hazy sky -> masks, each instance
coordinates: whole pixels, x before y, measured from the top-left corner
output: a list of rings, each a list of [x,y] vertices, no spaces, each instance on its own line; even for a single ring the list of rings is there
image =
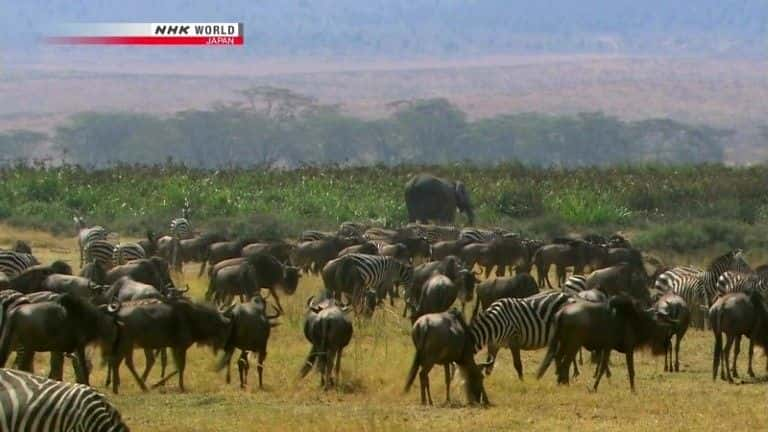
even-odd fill
[[[7,0],[0,8],[0,42],[7,57],[16,54],[34,55],[40,48],[38,40],[57,24],[67,22],[241,21],[245,23],[247,48],[227,55],[248,56],[354,55],[358,56],[455,55],[520,52],[617,52],[717,54],[764,56],[768,43],[768,0],[536,0],[259,0],[204,1],[200,0],[140,0],[125,2],[98,0]],[[210,52],[193,51],[192,56],[208,56]]]

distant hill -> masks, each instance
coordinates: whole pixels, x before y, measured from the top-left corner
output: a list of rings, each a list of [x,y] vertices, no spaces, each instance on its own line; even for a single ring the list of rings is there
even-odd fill
[[[761,0],[551,0],[547,1],[509,0],[234,0],[223,2],[182,0],[121,2],[98,0],[29,0],[21,2],[7,2],[0,17],[0,43],[7,49],[26,52],[37,45],[37,38],[50,30],[50,26],[64,22],[93,21],[243,21],[246,25],[246,46],[244,50],[174,50],[172,56],[183,59],[193,56],[285,56],[308,55],[335,56],[405,56],[436,55],[447,56],[504,53],[603,53],[764,55],[768,38],[768,2]],[[157,59],[155,50],[145,50],[146,55]]]

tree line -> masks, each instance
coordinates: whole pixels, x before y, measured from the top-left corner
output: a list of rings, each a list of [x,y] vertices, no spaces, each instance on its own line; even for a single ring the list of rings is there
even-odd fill
[[[76,114],[49,135],[26,131],[13,131],[0,134],[0,153],[3,159],[26,158],[46,156],[69,163],[90,167],[104,167],[120,163],[151,165],[173,162],[200,168],[220,168],[244,166],[271,166],[294,167],[306,164],[390,165],[401,164],[441,164],[467,160],[484,165],[513,160],[535,166],[559,166],[570,167],[634,163],[698,163],[723,161],[723,141],[729,137],[730,131],[663,119],[626,121],[598,112],[573,115],[552,115],[537,113],[508,114],[472,120],[459,108],[442,98],[392,102],[390,116],[377,119],[363,119],[343,113],[339,106],[318,104],[313,98],[282,89],[257,87],[241,91],[242,103],[221,104],[212,108],[182,111],[170,116],[128,112],[87,112]]]

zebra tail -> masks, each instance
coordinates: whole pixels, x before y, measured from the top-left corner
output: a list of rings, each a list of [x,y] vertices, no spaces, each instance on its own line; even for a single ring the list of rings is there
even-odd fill
[[[547,352],[544,359],[537,372],[536,376],[537,380],[541,378],[545,373],[550,366],[559,348],[560,328],[559,322],[560,320],[560,313],[558,313],[555,318],[554,326],[555,326],[553,334],[549,342]]]
[[[421,358],[420,354],[422,351],[426,334],[419,334],[414,338],[414,342],[416,350],[414,356],[412,364],[408,374],[405,387],[403,392],[408,392],[410,389],[415,379],[421,365]]]

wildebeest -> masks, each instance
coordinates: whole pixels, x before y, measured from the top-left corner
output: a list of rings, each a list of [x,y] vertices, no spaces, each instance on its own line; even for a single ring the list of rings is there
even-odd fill
[[[242,247],[241,256],[246,257],[257,254],[266,254],[271,255],[284,264],[288,265],[292,265],[290,258],[291,255],[296,246],[290,243],[282,241],[275,241],[277,242],[259,243],[252,243]]]
[[[434,365],[439,364],[444,366],[446,386],[446,401],[450,401],[451,364],[456,363],[465,379],[465,390],[468,401],[472,404],[480,403],[486,405],[490,403],[483,385],[483,375],[474,360],[473,343],[462,314],[457,309],[452,309],[446,312],[424,315],[414,323],[412,331],[412,340],[416,350],[410,371],[406,382],[405,391],[409,391],[418,372],[420,380],[421,398],[421,404],[433,404],[429,383],[429,373]]]
[[[338,256],[342,256],[354,253],[359,253],[364,254],[375,255],[379,254],[379,250],[376,244],[370,241],[365,242],[357,245],[350,246],[345,248],[339,252]]]
[[[421,297],[421,291],[424,284],[433,274],[444,274],[448,273],[450,269],[460,270],[465,268],[463,263],[457,256],[448,256],[438,261],[432,261],[416,266],[413,272],[413,282],[410,288],[405,293],[405,304],[403,312],[404,318],[409,310],[413,313],[418,302]]]
[[[483,311],[495,301],[502,298],[524,298],[539,293],[539,289],[536,282],[533,277],[526,273],[522,273],[512,277],[506,277],[491,279],[482,282],[476,287],[477,295],[477,300],[472,315],[474,318],[478,313],[481,306]]]
[[[170,276],[168,263],[162,258],[156,256],[152,258],[136,260],[113,268],[106,274],[105,283],[109,284],[113,284],[119,279],[124,276],[128,276],[135,281],[151,285],[161,293],[165,295],[169,288],[173,286],[173,282]]]
[[[209,282],[209,286],[206,296],[206,300],[215,300],[219,303],[226,303],[232,296],[239,295],[241,299],[250,298],[259,293],[259,289],[267,289],[274,298],[279,310],[283,310],[276,292],[279,287],[285,294],[292,295],[296,290],[300,277],[298,268],[285,265],[271,255],[265,254],[256,254],[245,258],[223,261],[215,266]]]
[[[643,306],[650,306],[651,303],[650,292],[648,288],[649,280],[644,268],[628,263],[623,263],[618,265],[597,270],[593,272],[586,277],[586,289],[597,289],[605,293],[610,296],[623,294],[631,297],[639,301]]]
[[[219,371],[226,366],[226,382],[230,384],[230,362],[235,349],[240,349],[241,353],[238,362],[238,369],[241,389],[247,384],[247,377],[249,366],[248,353],[253,352],[258,354],[257,370],[258,374],[259,388],[263,388],[263,373],[264,363],[267,353],[267,345],[271,329],[279,324],[275,321],[280,315],[279,311],[271,315],[267,313],[265,301],[260,295],[256,295],[248,302],[235,305],[225,311],[224,315],[232,320],[232,333],[224,348],[224,354],[218,366]]]
[[[89,279],[93,282],[97,284],[106,284],[106,270],[98,263],[93,262],[84,265],[81,270],[79,276]]]
[[[679,372],[679,358],[680,344],[682,339],[685,335],[689,326],[691,315],[687,304],[683,298],[673,293],[666,293],[656,301],[653,307],[658,313],[668,317],[674,321],[674,325],[670,327],[668,338],[666,342],[665,365],[664,370],[671,372]],[[673,354],[672,339],[673,335],[675,337],[674,354],[674,365],[672,356]]]
[[[582,274],[586,266],[598,267],[604,260],[606,249],[602,246],[592,244],[583,240],[567,239],[556,239],[555,243],[543,246],[538,249],[534,255],[533,260],[537,270],[540,289],[545,285],[552,289],[548,276],[551,265],[555,264],[558,280],[558,286],[562,287],[565,281],[566,271],[566,267],[574,267],[574,274]]]
[[[336,236],[319,240],[299,243],[292,253],[291,258],[291,262],[296,266],[302,269],[305,273],[310,272],[315,274],[319,274],[327,263],[337,257],[340,251],[347,247],[360,243],[359,239],[355,238],[339,237]]]
[[[143,300],[123,304],[118,314],[119,319],[124,323],[120,336],[118,345],[110,360],[112,372],[112,391],[117,394],[120,382],[119,371],[120,363],[125,359],[126,365],[142,390],[147,390],[143,377],[139,376],[134,367],[132,353],[134,347],[153,350],[167,348],[171,349],[179,377],[178,381],[180,390],[185,392],[184,379],[184,372],[186,365],[186,352],[193,343],[208,345],[216,351],[224,347],[231,333],[231,321],[218,311],[208,306],[181,299],[171,301]]]
[[[669,327],[676,322],[659,311],[644,311],[635,300],[624,296],[619,296],[610,299],[608,303],[577,302],[565,305],[556,316],[553,335],[545,357],[537,373],[537,378],[541,378],[554,359],[559,384],[569,384],[569,369],[579,349],[583,347],[590,351],[598,351],[599,362],[593,390],[597,390],[600,381],[607,367],[610,351],[615,350],[625,354],[631,390],[634,392],[634,350],[648,345],[655,356],[665,353]]]
[[[300,371],[300,376],[305,377],[316,365],[321,375],[321,386],[327,389],[334,385],[338,385],[340,377],[341,358],[345,347],[349,344],[353,333],[353,325],[346,315],[349,307],[340,307],[335,300],[327,293],[316,300],[312,297],[308,298],[304,327],[304,335],[311,345],[310,351],[305,362]],[[331,375],[335,361],[335,380]]]
[[[206,253],[202,261],[198,276],[202,276],[203,273],[207,264],[213,266],[219,262],[228,259],[236,258],[241,256],[242,249],[247,245],[251,243],[257,243],[259,239],[251,238],[244,238],[235,240],[211,243],[207,248]]]
[[[4,366],[12,349],[21,349],[28,360],[21,362],[23,370],[31,371],[31,360],[34,352],[75,353],[76,359],[77,382],[88,384],[88,371],[85,365],[85,347],[100,340],[107,347],[113,347],[119,340],[119,321],[114,317],[119,308],[119,303],[97,307],[89,304],[86,300],[70,294],[61,294],[55,300],[36,303],[22,304],[8,311],[0,340],[0,368]]]
[[[60,260],[54,262],[49,265],[37,265],[27,268],[15,277],[10,279],[9,284],[11,289],[24,293],[36,292],[42,290],[41,286],[46,278],[53,274],[59,274],[72,275],[72,268],[66,263]]]
[[[108,286],[97,284],[89,279],[79,276],[56,274],[52,274],[45,279],[41,285],[41,290],[55,292],[61,294],[68,293],[86,299],[90,299],[93,304],[103,304],[107,302],[107,298],[103,296]]]
[[[138,240],[137,242],[144,250],[148,258],[157,254],[158,244],[157,246],[158,237],[153,230],[147,230],[145,234],[147,238]]]
[[[762,346],[765,350],[768,345],[768,314],[763,297],[758,291],[752,291],[748,293],[739,292],[726,294],[716,300],[709,310],[710,326],[714,334],[715,339],[713,361],[713,379],[716,379],[718,369],[721,365],[721,379],[732,382],[734,376],[738,377],[736,367],[737,359],[740,349],[740,340],[742,335],[748,336],[750,340],[748,352],[748,374],[754,378],[754,373],[752,367],[753,345]],[[732,366],[729,358],[731,348],[736,342]],[[724,332],[727,339],[723,349],[722,336]]]
[[[439,261],[451,255],[458,256],[461,252],[462,248],[468,244],[473,243],[471,239],[464,238],[455,240],[442,241],[435,243],[431,246],[431,259],[435,261]]]
[[[226,241],[226,237],[221,233],[206,232],[192,238],[186,239],[180,239],[170,236],[165,236],[158,239],[158,249],[157,254],[168,262],[175,271],[180,272],[184,262],[201,262],[205,259],[209,245],[218,242]]]

